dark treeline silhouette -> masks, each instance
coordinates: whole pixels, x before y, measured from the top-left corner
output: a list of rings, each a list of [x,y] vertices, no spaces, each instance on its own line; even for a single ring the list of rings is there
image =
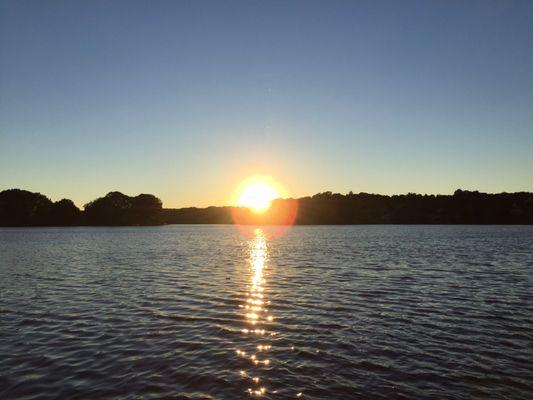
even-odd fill
[[[222,207],[163,209],[161,200],[151,194],[142,194],[132,197],[116,192],[112,192],[85,205],[83,210],[78,209],[71,200],[65,199],[55,202],[41,194],[18,189],[11,189],[0,192],[0,226],[30,226],[119,225],[201,224],[282,224],[286,223],[305,224],[533,224],[533,193],[526,192],[491,194],[469,191],[458,190],[452,195],[427,195],[413,194],[389,196],[363,193],[355,194],[351,192],[345,195],[325,191],[308,198],[275,200],[269,210],[262,214],[256,214],[244,207]]]
[[[233,224],[232,213],[232,207],[213,207],[201,208],[192,207],[176,209],[163,209],[163,219],[166,224]]]
[[[135,197],[131,197],[116,191],[108,193],[105,197],[99,198],[89,203],[84,206],[83,219],[88,225],[158,225],[163,224],[162,213],[162,203],[160,199],[150,194],[141,194]]]
[[[44,226],[48,225],[61,226],[66,226],[78,223],[80,215],[80,211],[71,200],[64,199],[54,203],[47,197],[39,193],[33,193],[25,190],[15,189],[11,189],[0,192],[0,226]]]
[[[458,190],[452,195],[427,195],[413,194],[388,196],[364,193],[343,195],[326,192],[309,197],[299,199],[299,209],[296,223],[301,224],[533,224],[533,193],[527,192],[491,194],[469,191]]]
[[[355,194],[351,192],[345,195],[329,192],[320,193],[310,197],[296,199],[297,208],[294,224],[533,224],[533,193],[520,192],[514,193],[487,194],[476,191],[458,190],[452,195],[427,195],[413,194],[388,196],[364,193]],[[202,209],[196,208],[164,209],[164,223],[212,224],[232,223],[236,208],[228,207],[210,207]],[[246,215],[239,219],[251,224],[275,224],[282,220],[279,215],[292,208],[295,200],[289,199],[273,201],[272,207],[264,214],[255,214],[245,209],[239,210]]]
[[[135,197],[131,197],[118,192],[110,192],[105,197],[99,198],[85,205],[83,211],[77,208],[71,200],[65,199],[55,202],[41,194],[18,189],[11,189],[0,192],[0,226],[64,226],[87,225],[157,225],[163,223],[162,214],[162,202],[156,197],[149,194],[141,194]]]

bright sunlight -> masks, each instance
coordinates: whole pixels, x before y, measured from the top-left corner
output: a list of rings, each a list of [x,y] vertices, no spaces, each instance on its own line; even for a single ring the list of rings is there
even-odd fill
[[[231,208],[232,220],[238,226],[247,234],[251,236],[255,236],[255,231],[249,227],[262,225],[277,226],[275,229],[269,229],[267,236],[271,238],[283,235],[289,227],[293,225],[296,219],[298,208],[297,200],[290,198],[290,194],[284,186],[276,179],[267,175],[255,175],[249,177],[240,183],[232,198],[231,204],[235,206]],[[276,199],[280,199],[279,203]]]
[[[263,213],[270,207],[271,201],[279,197],[278,192],[271,186],[263,182],[256,182],[245,186],[239,196],[238,203],[239,206],[247,207],[257,213]]]

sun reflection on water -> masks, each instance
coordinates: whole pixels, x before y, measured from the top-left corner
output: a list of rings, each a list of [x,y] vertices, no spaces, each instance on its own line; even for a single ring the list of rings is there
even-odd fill
[[[263,380],[259,375],[262,368],[268,367],[271,361],[268,357],[268,352],[272,347],[266,338],[274,334],[267,329],[274,319],[265,306],[269,303],[265,295],[267,256],[267,239],[262,229],[257,228],[254,231],[254,236],[250,241],[249,259],[250,281],[245,299],[239,307],[244,309],[244,319],[247,326],[241,330],[242,334],[246,335],[248,344],[247,350],[236,349],[237,356],[249,361],[249,370],[239,370],[239,376],[249,379],[249,386],[246,391],[253,397],[262,397],[270,390],[264,385]]]

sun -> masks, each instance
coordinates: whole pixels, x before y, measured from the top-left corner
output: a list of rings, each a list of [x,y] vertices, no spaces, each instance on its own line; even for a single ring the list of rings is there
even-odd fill
[[[270,207],[271,201],[279,197],[279,196],[274,188],[262,182],[256,182],[258,183],[253,183],[245,187],[239,196],[238,203],[239,206],[246,207],[257,213],[263,213]]]
[[[254,229],[250,227],[264,225],[269,227],[267,235],[269,238],[278,237],[284,234],[295,223],[298,213],[298,201],[291,197],[291,193],[276,179],[269,175],[253,175],[241,182],[233,194],[231,201],[231,216],[234,224],[236,225],[247,235],[254,236]]]
[[[263,213],[268,210],[271,204],[272,200],[279,198],[281,194],[274,183],[264,178],[250,178],[241,185],[237,199],[237,205],[243,207],[247,207],[256,213]]]

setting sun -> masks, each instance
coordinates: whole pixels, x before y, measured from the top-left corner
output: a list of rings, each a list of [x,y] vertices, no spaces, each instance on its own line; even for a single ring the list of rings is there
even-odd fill
[[[247,227],[262,225],[279,226],[274,230],[269,230],[268,237],[278,237],[284,234],[290,226],[294,224],[297,216],[298,206],[297,201],[291,198],[288,190],[276,179],[267,175],[253,175],[242,181],[234,192],[231,204],[238,207],[232,207],[231,212],[233,223],[242,228],[244,232],[252,236],[255,235],[255,231]]]
[[[279,197],[278,191],[272,186],[266,182],[256,181],[258,182],[252,182],[244,186],[238,198],[238,205],[249,208],[256,213],[263,213],[270,207],[271,201]]]

